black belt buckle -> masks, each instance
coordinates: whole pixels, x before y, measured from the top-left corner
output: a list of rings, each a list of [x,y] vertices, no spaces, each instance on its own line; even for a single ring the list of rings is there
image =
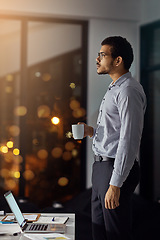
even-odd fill
[[[103,158],[102,156],[99,156],[99,161],[102,162]]]

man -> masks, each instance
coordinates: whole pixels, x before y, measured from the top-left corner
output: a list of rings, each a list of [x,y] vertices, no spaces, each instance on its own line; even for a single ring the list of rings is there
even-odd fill
[[[102,101],[99,112],[96,129],[83,123],[78,124],[84,124],[84,137],[89,136],[93,138],[93,144],[94,160],[92,178],[92,214],[93,236],[93,240],[128,240],[132,239],[131,226],[131,197],[139,181],[139,173],[138,156],[143,126],[143,122],[146,105],[146,98],[141,85],[131,75],[129,70],[133,60],[133,51],[131,45],[126,39],[119,36],[115,36],[104,39],[101,45],[102,45],[100,51],[96,60],[97,64],[97,74],[109,74],[113,81],[110,85]]]

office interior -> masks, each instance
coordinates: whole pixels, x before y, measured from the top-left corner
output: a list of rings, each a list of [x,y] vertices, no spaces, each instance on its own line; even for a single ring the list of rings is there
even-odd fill
[[[96,127],[96,120],[100,103],[111,80],[108,76],[97,76],[95,60],[100,49],[100,43],[106,37],[116,35],[126,37],[133,47],[134,53],[134,61],[131,68],[131,73],[143,86],[147,96],[148,105],[146,113],[140,153],[141,181],[133,197],[133,218],[134,232],[136,239],[149,239],[158,233],[158,223],[160,216],[160,177],[159,173],[160,165],[159,159],[160,155],[159,145],[160,135],[159,121],[160,117],[159,103],[160,99],[160,82],[159,78],[160,66],[160,2],[156,0],[126,0],[122,1],[114,0],[101,0],[97,1],[89,0],[55,0],[15,1],[6,0],[1,2],[0,9],[0,124],[0,195],[1,207],[9,211],[3,198],[4,192],[11,190],[18,200],[23,212],[76,212],[76,239],[91,240],[91,217],[90,208],[92,163],[93,165],[92,140],[88,138],[78,142],[72,138],[71,125],[82,121]]]

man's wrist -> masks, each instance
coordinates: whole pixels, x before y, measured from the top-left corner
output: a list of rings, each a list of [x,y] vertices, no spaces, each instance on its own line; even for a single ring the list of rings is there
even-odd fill
[[[113,185],[110,185],[110,186],[113,190],[116,189],[114,190],[119,189],[121,188]]]

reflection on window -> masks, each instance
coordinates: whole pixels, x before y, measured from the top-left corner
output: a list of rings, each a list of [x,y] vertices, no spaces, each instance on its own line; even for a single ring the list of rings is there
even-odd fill
[[[152,66],[160,64],[160,55],[159,51],[156,50],[159,49],[160,49],[160,29],[156,29],[152,32],[154,33],[151,33],[152,44],[150,44],[149,48],[150,52],[149,50],[150,58],[148,59],[149,63],[149,66]]]

